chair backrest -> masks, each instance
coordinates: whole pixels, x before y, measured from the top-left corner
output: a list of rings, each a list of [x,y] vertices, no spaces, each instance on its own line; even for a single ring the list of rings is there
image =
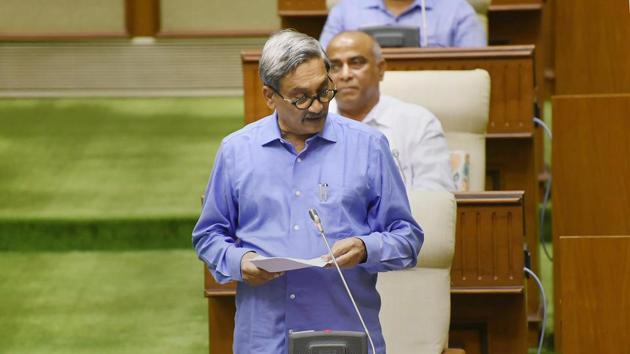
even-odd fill
[[[492,0],[466,0],[471,4],[475,11],[479,20],[483,26],[485,30],[486,36],[488,35],[488,19],[487,14]],[[341,0],[326,0],[326,4],[328,9],[332,8],[336,4]]]
[[[439,354],[447,347],[450,318],[450,271],[454,250],[456,222],[456,201],[451,193],[442,191],[407,190],[413,215],[422,227],[425,235],[425,240],[420,252],[418,264],[415,268],[399,271],[380,273],[377,284],[382,303],[380,318],[388,353]]]
[[[470,70],[405,71],[386,71],[385,75],[380,87],[382,94],[393,96],[410,103],[418,104],[432,111],[442,124],[450,151],[466,151],[470,157],[469,185],[471,191],[483,191],[485,187],[485,137],[489,113],[490,95],[490,77],[487,71],[480,69]]]

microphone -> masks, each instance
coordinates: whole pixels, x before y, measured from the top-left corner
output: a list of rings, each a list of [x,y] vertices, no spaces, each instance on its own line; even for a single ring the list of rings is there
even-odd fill
[[[310,208],[308,212],[311,219],[316,228],[322,237],[329,252],[329,254],[335,266],[344,286],[349,297],[352,303],[361,323],[370,343],[372,349],[372,353],[376,353],[375,347],[373,341],[358,307],[348,286],[344,276],[339,266],[326,237],[324,231],[321,220],[317,212],[314,208]]]
[[[324,230],[321,221],[317,212],[315,209],[311,208],[308,212],[310,217],[318,231],[322,234],[324,234]]]

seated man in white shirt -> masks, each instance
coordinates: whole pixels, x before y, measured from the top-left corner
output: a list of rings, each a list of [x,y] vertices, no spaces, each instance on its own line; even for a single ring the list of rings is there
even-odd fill
[[[395,98],[380,94],[379,84],[383,77],[387,65],[381,55],[381,49],[377,42],[367,34],[362,32],[343,32],[333,38],[326,49],[332,65],[330,73],[338,91],[336,98],[330,105],[330,111],[365,123],[381,131],[389,141],[391,150],[407,188],[430,190],[454,190],[449,161],[449,153],[441,124],[431,112],[421,106],[404,102]]]

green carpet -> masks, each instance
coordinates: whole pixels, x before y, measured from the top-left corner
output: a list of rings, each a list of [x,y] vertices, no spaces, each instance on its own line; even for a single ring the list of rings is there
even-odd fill
[[[541,281],[544,289],[547,300],[547,316],[545,328],[545,338],[543,343],[542,354],[553,354],[554,340],[554,307],[553,298],[554,294],[553,283],[553,263],[547,258],[543,252],[542,245],[539,245],[540,265],[540,269],[539,274],[537,274]],[[545,245],[551,254],[553,253],[553,247],[550,242]],[[530,348],[528,354],[536,354],[536,348]],[[536,287],[535,289],[528,289],[528,291],[534,291],[538,292],[539,291]]]
[[[171,250],[165,251],[106,252],[29,253],[0,252],[0,349],[0,353],[25,354],[64,354],[68,353],[95,354],[113,353],[120,354],[207,353],[207,309],[202,289],[203,285],[202,264],[196,259],[193,250]]]
[[[539,250],[540,260],[540,274],[538,275],[542,282],[547,300],[547,314],[546,333],[550,334],[554,333],[554,302],[553,273],[553,264],[550,260],[546,258],[541,245]],[[550,242],[545,245],[552,256],[553,256],[553,246]]]
[[[6,250],[17,251],[58,251],[81,250],[125,250],[191,248],[191,232],[195,224],[197,216],[184,217],[144,218],[137,217],[89,220],[81,219],[24,219],[18,220],[8,219],[0,220],[0,251]]]
[[[123,238],[113,243],[143,245],[142,240],[152,236],[157,246],[190,245],[190,231],[199,212],[199,199],[205,187],[220,140],[243,125],[243,98],[92,99],[0,99],[0,207],[0,250],[23,250],[76,249],[77,245],[89,245],[95,249],[121,249],[101,235]],[[138,231],[138,224],[133,220],[140,220],[143,230]],[[136,225],[135,231],[125,227]],[[132,236],[137,238],[129,241],[124,239]],[[172,234],[185,229],[186,233]]]

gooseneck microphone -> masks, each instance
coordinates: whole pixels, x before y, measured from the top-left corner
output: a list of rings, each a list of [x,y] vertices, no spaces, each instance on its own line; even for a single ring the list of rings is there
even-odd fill
[[[316,210],[312,208],[308,210],[309,214],[309,215],[315,226],[320,233],[320,234],[324,235],[324,229],[321,223],[321,220]],[[325,239],[327,246],[328,244],[326,239],[325,236],[324,236],[324,241]]]
[[[358,307],[348,286],[344,276],[340,268],[329,244],[326,236],[324,230],[321,220],[317,212],[314,208],[310,208],[308,212],[311,219],[316,228],[322,237],[331,257],[348,295],[352,303],[361,323],[368,338],[370,345],[372,349],[372,353],[376,354],[376,352],[374,344],[368,329],[365,323]]]

